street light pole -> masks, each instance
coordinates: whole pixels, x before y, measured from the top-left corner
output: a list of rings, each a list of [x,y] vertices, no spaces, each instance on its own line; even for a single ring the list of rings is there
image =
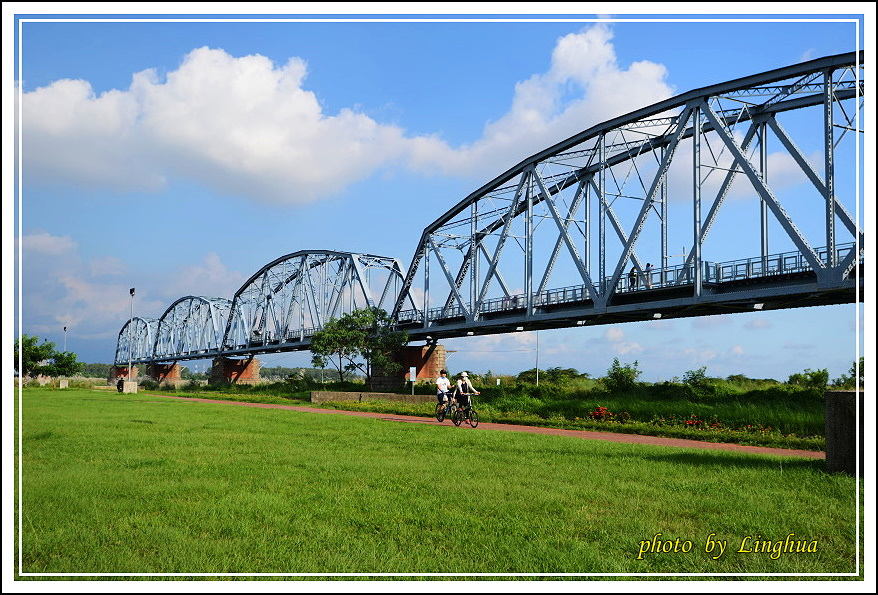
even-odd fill
[[[64,348],[63,350],[66,354],[67,349],[66,348],[66,340],[67,326],[65,326],[63,327],[64,333]]]
[[[132,287],[130,290],[131,302],[131,312],[129,324],[129,346],[128,344],[129,352],[128,381],[131,381],[132,371],[132,358],[133,348],[132,337],[133,315],[135,288]]]

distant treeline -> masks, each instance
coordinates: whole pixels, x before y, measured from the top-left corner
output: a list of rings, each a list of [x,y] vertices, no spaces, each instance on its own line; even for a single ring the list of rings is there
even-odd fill
[[[315,381],[328,381],[337,379],[338,373],[336,370],[332,370],[315,368],[300,368],[302,367],[291,368],[279,366],[271,367],[265,367],[260,368],[260,377],[263,379],[272,379],[283,380],[291,377],[300,378],[308,378]],[[353,374],[349,372],[345,372],[345,381],[354,381],[358,379],[362,379],[362,375]]]
[[[260,368],[260,377],[269,380],[284,380],[290,377],[307,378],[317,381],[337,379],[338,373],[334,370],[322,370],[318,368],[286,367],[279,366],[267,367]],[[94,363],[85,363],[80,373],[82,377],[105,378],[110,377],[114,366],[110,364]],[[181,372],[181,377],[185,379],[192,378],[207,378],[210,374],[209,366],[204,372],[195,374],[188,367],[184,366]],[[354,381],[361,379],[361,375],[345,373],[345,381]],[[144,371],[140,370],[141,376]]]

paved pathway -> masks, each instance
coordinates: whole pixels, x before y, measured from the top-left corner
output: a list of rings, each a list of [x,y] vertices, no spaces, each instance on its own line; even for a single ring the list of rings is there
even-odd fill
[[[596,431],[554,429],[540,427],[481,422],[476,430],[491,430],[514,431],[541,434],[569,436],[583,439],[666,446],[731,451],[743,453],[765,454],[789,457],[799,457],[817,459],[825,459],[825,452],[750,446],[726,443],[716,443],[693,440]],[[379,413],[315,408],[317,407],[279,405],[196,398],[190,398],[151,394],[147,396],[217,404],[227,404],[261,408],[280,409],[316,413],[346,415],[375,418],[406,423],[419,423],[429,425],[442,425],[434,418]],[[469,426],[461,426],[462,429],[470,430]]]

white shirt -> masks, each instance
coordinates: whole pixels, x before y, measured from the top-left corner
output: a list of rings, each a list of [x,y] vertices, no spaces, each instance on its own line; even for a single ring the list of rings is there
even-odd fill
[[[447,392],[450,387],[450,383],[447,377],[441,376],[436,380],[437,388],[438,392]]]

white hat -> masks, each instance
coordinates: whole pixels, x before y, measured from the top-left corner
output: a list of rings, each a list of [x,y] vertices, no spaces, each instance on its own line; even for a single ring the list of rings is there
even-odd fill
[[[467,372],[465,371],[461,373],[461,377],[467,378],[468,376]]]

